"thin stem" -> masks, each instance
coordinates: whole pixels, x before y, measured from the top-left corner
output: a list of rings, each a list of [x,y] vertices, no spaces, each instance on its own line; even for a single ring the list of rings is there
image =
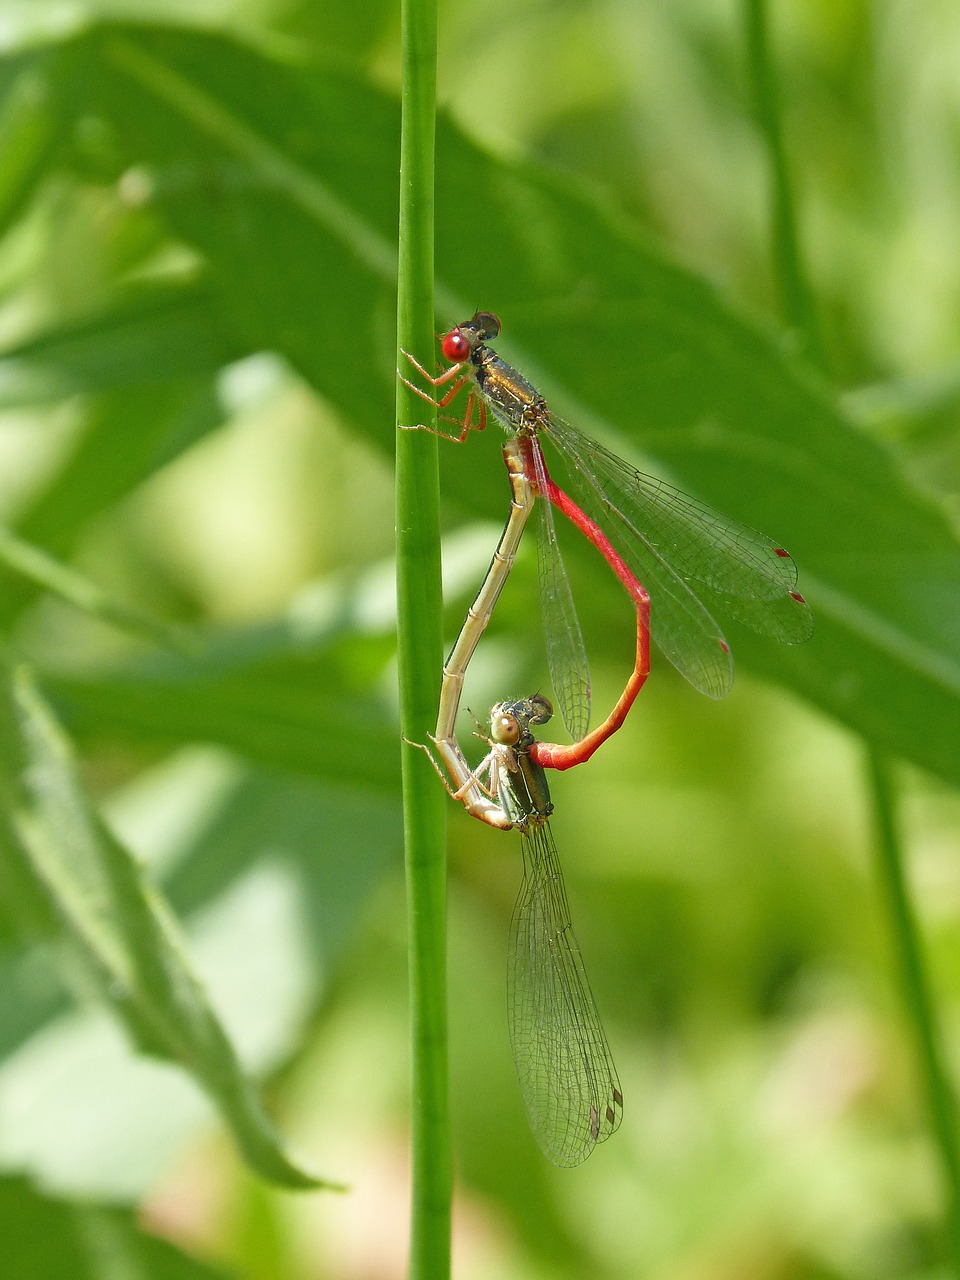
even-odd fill
[[[956,1273],[960,1276],[960,1150],[957,1139],[957,1115],[956,1102],[944,1062],[941,1036],[923,956],[918,926],[910,901],[905,880],[902,848],[895,809],[895,795],[889,762],[877,751],[870,749],[868,757],[869,777],[873,792],[877,837],[877,870],[886,901],[908,1017],[911,1025],[934,1138],[940,1154],[946,1189],[948,1243]]]
[[[946,1186],[946,1234],[955,1272],[960,1277],[960,1150],[958,1146],[956,1104],[942,1054],[940,1032],[922,954],[918,929],[904,877],[902,849],[895,816],[895,788],[888,760],[878,751],[868,746],[870,775],[876,818],[878,875],[890,918],[892,940],[897,956],[908,1015],[912,1026],[933,1135],[940,1154]],[[812,289],[801,252],[793,194],[783,141],[775,70],[770,58],[767,25],[767,0],[744,0],[748,58],[754,89],[758,119],[767,145],[773,188],[773,246],[786,319],[803,334],[807,355],[826,373],[827,362]]]
[[[405,746],[402,753],[410,980],[412,1059],[412,1190],[410,1276],[415,1280],[445,1280],[450,1271],[451,1169],[447,1082],[446,911],[444,795],[423,752]],[[397,431],[397,523],[398,659],[402,732],[410,742],[424,742],[435,718],[442,657],[438,466],[436,437],[424,431]],[[402,98],[398,297],[398,347],[425,357],[433,351],[434,138],[437,19],[436,0],[402,0]],[[398,380],[397,421],[401,426],[424,422],[425,404]]]
[[[801,251],[795,211],[795,197],[784,144],[776,72],[770,57],[767,16],[767,0],[744,0],[748,65],[758,122],[766,144],[772,191],[772,231],[774,256],[785,320],[802,335],[806,355],[824,372],[827,367],[827,358],[817,315],[814,292],[809,280]]]

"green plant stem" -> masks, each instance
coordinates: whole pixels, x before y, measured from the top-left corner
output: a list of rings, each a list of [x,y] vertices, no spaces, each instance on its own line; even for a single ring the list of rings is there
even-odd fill
[[[767,0],[744,0],[744,11],[748,65],[758,123],[765,141],[772,188],[772,229],[773,249],[785,320],[801,335],[805,354],[822,372],[827,370],[827,358],[817,314],[814,292],[808,278],[800,248],[795,209],[795,198],[784,145],[777,80],[769,50],[767,12]]]
[[[942,1057],[940,1032],[923,962],[918,930],[907,889],[895,812],[895,789],[888,760],[880,752],[868,746],[870,779],[876,816],[878,874],[891,925],[891,937],[901,975],[908,1014],[913,1030],[933,1135],[940,1154],[946,1185],[946,1228],[954,1269],[960,1277],[960,1152],[958,1148],[956,1103]],[[767,28],[767,0],[744,0],[746,38],[758,118],[767,146],[773,185],[773,248],[785,319],[802,334],[807,355],[826,374],[827,359],[816,311],[815,296],[802,256],[792,187],[783,140],[775,70],[770,58]]]
[[[412,1200],[410,1274],[415,1280],[444,1280],[450,1273],[451,1170],[447,1069],[445,796],[425,754],[410,746],[403,747],[403,780],[412,1043]],[[402,731],[408,742],[426,742],[434,721],[442,659],[438,465],[436,437],[426,431],[397,431],[397,520],[398,661]],[[398,346],[427,358],[433,349],[434,149],[437,22],[436,0],[402,0],[402,99],[398,298]],[[429,406],[398,381],[397,424],[436,423]]]
[[[955,1272],[960,1276],[960,1150],[957,1139],[957,1115],[956,1102],[944,1063],[939,1026],[923,957],[918,926],[908,895],[903,866],[903,855],[896,816],[894,787],[889,763],[880,752],[870,748],[867,759],[875,809],[877,865],[879,878],[886,902],[908,1017],[913,1030],[920,1072],[929,1111],[931,1125],[942,1163],[947,1193],[947,1229]]]

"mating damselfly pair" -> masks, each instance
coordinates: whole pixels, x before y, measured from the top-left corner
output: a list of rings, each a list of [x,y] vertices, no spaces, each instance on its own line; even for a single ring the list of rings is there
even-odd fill
[[[576,941],[549,819],[553,809],[544,771],[581,765],[620,727],[649,674],[651,634],[661,651],[695,687],[712,698],[724,696],[732,684],[732,655],[714,610],[788,645],[809,639],[813,625],[810,609],[796,588],[797,567],[783,546],[635,468],[554,414],[537,389],[489,345],[500,334],[500,321],[490,312],[480,312],[443,335],[440,347],[449,367],[435,377],[408,354],[415,373],[443,394],[438,398],[400,373],[407,386],[442,410],[466,392],[457,442],[485,427],[488,413],[509,433],[503,451],[511,487],[510,515],[487,573],[444,668],[434,744],[441,763],[433,761],[448,790],[473,816],[499,829],[518,829],[522,836],[524,876],[511,927],[508,973],[509,1026],[516,1068],[532,1129],[544,1153],[558,1165],[576,1165],[619,1126],[622,1113],[621,1087]],[[498,703],[491,713],[488,755],[472,769],[457,742],[456,721],[465,674],[512,567],[524,528],[536,512],[542,607],[552,687],[573,744],[544,743],[532,733],[552,717],[551,703],[541,696]],[[590,685],[584,644],[555,529],[553,508],[569,519],[600,552],[635,602],[637,638],[635,666],[615,707],[599,727],[589,732]],[[542,450],[546,440],[565,466],[576,499],[557,485]]]

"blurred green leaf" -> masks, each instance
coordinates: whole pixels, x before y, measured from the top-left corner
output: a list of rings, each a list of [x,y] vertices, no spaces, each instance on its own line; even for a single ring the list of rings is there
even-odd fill
[[[136,486],[222,423],[223,412],[211,380],[202,378],[160,386],[132,387],[89,399],[83,408],[78,442],[56,475],[37,493],[18,521],[20,534],[55,554],[69,555],[91,519],[127,495]],[[37,593],[22,577],[5,575],[0,596],[0,617],[10,619]]]
[[[162,881],[165,894],[180,917],[188,919],[217,901],[231,885],[265,860],[280,863],[295,874],[299,906],[307,924],[305,936],[314,953],[316,986],[328,981],[336,963],[352,937],[358,916],[385,873],[401,866],[401,824],[397,800],[368,789],[324,783],[234,763],[227,785],[216,788],[216,802],[205,811],[203,820],[178,847]],[[180,812],[203,791],[202,770],[189,768],[191,752],[159,767],[160,778],[139,778],[121,813],[122,831],[134,824],[139,830],[138,848],[155,841],[160,815],[174,807]],[[117,799],[113,801],[110,816],[117,823]],[[169,849],[160,856],[166,866],[171,860]],[[146,803],[140,798],[146,788],[150,793]],[[129,816],[132,803],[138,816]]]
[[[376,844],[394,848],[396,739],[389,690],[392,625],[366,628],[359,611],[324,630],[282,613],[255,626],[221,627],[221,620],[268,616],[297,581],[383,552],[391,516],[376,479],[392,444],[396,105],[381,87],[393,78],[396,18],[389,6],[217,0],[197,20],[240,20],[259,45],[163,27],[188,0],[27,0],[4,9],[5,50],[29,27],[48,47],[3,68],[41,78],[32,115],[5,134],[10,225],[0,256],[8,377],[35,406],[4,417],[5,494],[21,537],[153,610],[216,620],[197,655],[100,658],[98,627],[0,582],[0,606],[78,740],[121,843],[143,855],[188,921],[193,955],[245,1060],[263,1000],[237,1018],[231,990],[306,975],[306,1000],[257,1068],[285,1064],[276,1094],[304,1128],[344,1129],[365,1172],[394,1148],[404,1086],[402,884],[377,877]],[[748,114],[738,31],[724,5],[514,5],[497,0],[483,14],[446,6],[442,97],[478,144],[441,122],[438,271],[442,323],[490,306],[504,317],[503,349],[572,420],[792,548],[818,620],[815,640],[795,652],[731,633],[737,660],[951,779],[957,778],[957,564],[954,528],[910,479],[956,503],[956,77],[948,54],[958,18],[951,6],[796,6],[779,14],[775,34],[818,297],[836,369],[876,386],[836,409],[792,342],[744,314],[773,307],[756,140]],[[482,1237],[489,1274],[658,1274],[686,1267],[707,1275],[932,1277],[938,1272],[937,1201],[864,859],[857,742],[750,681],[722,708],[703,703],[657,660],[640,711],[595,767],[557,781],[558,831],[576,922],[629,1098],[623,1132],[570,1184],[531,1159],[503,1026],[503,946],[517,879],[516,850],[456,813],[451,820],[454,1008],[463,1193],[498,1225]],[[20,955],[2,926],[1,1020],[6,1048],[43,1028],[0,1072],[1,1145],[104,1196],[148,1188],[168,1162],[150,1160],[183,1113],[122,1083],[138,1067],[198,1098],[188,1075],[131,1054],[114,1033],[110,1073],[71,1014],[58,1020],[41,944]],[[955,796],[907,772],[913,887],[944,1008],[958,993]],[[226,1221],[197,1197],[189,1223],[256,1274],[341,1273],[337,1230],[310,1252],[274,1197],[270,1233],[229,1196]],[[534,633],[535,558],[527,546],[471,671],[469,696],[535,688],[544,666]],[[601,698],[632,659],[629,610],[591,550],[562,528]],[[494,439],[442,448],[451,515],[503,519],[508,495]],[[320,412],[292,385],[275,401],[233,414],[222,361],[273,349],[317,390]],[[726,295],[668,262],[606,200],[530,160],[548,154],[619,194]],[[128,783],[178,772],[128,824],[113,788],[163,748],[201,737],[229,748],[181,752]],[[273,37],[280,28],[370,59],[371,79],[310,61]],[[58,936],[49,900],[32,881],[0,891],[42,937]],[[301,1036],[333,939],[350,949],[315,1037]],[[109,25],[72,37],[87,14],[149,11],[156,28]],[[446,605],[452,635],[484,566],[472,561]],[[140,494],[134,489],[220,424],[227,429]],[[218,762],[230,783],[204,794],[190,758]],[[270,871],[292,889],[290,917],[269,914]],[[130,314],[155,288],[171,319]],[[177,344],[180,296],[195,350]],[[200,945],[207,921],[223,930],[209,954]],[[365,911],[360,880],[380,891]]]
[[[45,680],[70,728],[82,742],[107,736],[127,743],[171,747],[198,741],[221,744],[262,765],[373,790],[395,791],[399,786],[399,727],[379,697],[359,693],[346,668],[381,672],[389,659],[395,612],[390,580],[380,564],[362,575],[339,576],[308,585],[293,599],[286,613],[265,623],[191,634],[191,653],[150,653],[97,669],[51,672]],[[350,662],[340,661],[347,649]]]
[[[12,840],[2,849],[7,859],[18,855],[24,865],[15,874],[48,898],[55,911],[63,937],[142,1051],[174,1061],[191,1072],[217,1105],[251,1166],[263,1177],[289,1187],[329,1186],[293,1162],[285,1151],[188,964],[174,917],[159,894],[146,885],[139,869],[90,808],[79,783],[69,745],[22,667],[5,683],[0,740],[0,777],[13,820]]]
[[[38,958],[35,947],[23,945],[23,936],[56,935],[55,925],[44,928],[36,919],[30,920],[23,907],[30,886],[22,884],[11,885],[10,866],[18,856],[6,820],[0,820],[0,879],[6,918],[4,924],[12,937],[5,944],[0,964],[0,1061],[4,1060],[42,1027],[63,1011],[67,1003],[62,984],[53,973],[51,964]]]
[[[79,442],[57,475],[42,490],[19,523],[21,533],[59,553],[68,552],[91,518],[124,497],[135,487],[223,423],[223,413],[212,380],[203,378],[161,387],[130,388],[88,401]]]
[[[58,127],[60,123],[51,92],[51,79],[28,62],[15,61],[0,67],[0,233],[7,229],[27,202],[59,139]]]
[[[219,325],[215,301],[206,291],[188,288],[139,291],[139,296],[121,299],[113,310],[41,334],[0,352],[0,409],[119,387],[152,387],[173,382],[182,384],[201,374],[213,372],[243,352],[237,339]],[[128,428],[133,435],[137,424],[131,422]]]
[[[126,1276],[140,1280],[216,1280],[226,1274],[187,1257],[169,1244],[144,1233],[132,1212],[91,1207],[41,1196],[20,1178],[0,1178],[0,1232],[4,1241],[5,1254],[18,1280],[107,1280],[112,1277]]]
[[[345,690],[327,664],[302,660],[281,661],[259,670],[189,679],[189,660],[183,663],[184,678],[146,678],[135,669],[88,678],[50,678],[47,682],[70,726],[81,742],[104,740],[169,748],[200,741],[221,744],[260,764],[360,786],[394,789],[399,786],[399,730],[374,699],[361,699]]]
[[[87,578],[57,560],[42,549],[15,536],[0,525],[0,563],[91,616],[118,627],[134,635],[171,647],[183,647],[186,642],[173,628],[154,620],[120,601],[114,599]]]
[[[177,753],[110,794],[104,811],[111,830],[145,862],[184,922],[194,966],[249,1069],[273,1077],[296,1059],[306,1027],[350,966],[342,965],[373,897],[400,867],[400,823],[397,803],[374,794],[251,769],[225,752],[197,749]],[[50,942],[8,953],[0,978],[0,1163],[28,1171],[43,1186],[63,1194],[129,1202],[149,1192],[194,1141],[210,1134],[212,1113],[186,1075],[131,1052],[117,1028],[92,1005],[77,968],[57,972]],[[74,987],[81,978],[79,1010],[66,997],[64,979]],[[13,911],[19,898],[5,889],[1,901]],[[56,946],[57,929],[44,932]]]
[[[943,623],[957,612],[960,550],[944,514],[905,483],[891,456],[852,427],[807,371],[774,340],[743,320],[710,285],[660,257],[608,209],[550,174],[486,154],[448,125],[439,129],[438,280],[446,321],[462,318],[476,303],[497,308],[506,324],[502,350],[542,386],[556,406],[627,454],[638,449],[694,493],[786,542],[796,557],[819,624],[813,642],[789,653],[738,635],[736,652],[746,665],[793,688],[881,745],[954,779],[960,778],[960,630]],[[101,116],[109,132],[116,174],[138,165],[151,200],[176,235],[203,253],[222,319],[251,348],[280,349],[311,382],[381,444],[388,443],[392,393],[390,274],[395,201],[382,175],[395,170],[397,117],[394,101],[339,72],[267,57],[223,38],[183,32],[104,28],[77,46],[75,95]],[[494,457],[483,470],[451,446],[446,461],[445,487],[471,509],[489,512],[505,504],[506,488]]]

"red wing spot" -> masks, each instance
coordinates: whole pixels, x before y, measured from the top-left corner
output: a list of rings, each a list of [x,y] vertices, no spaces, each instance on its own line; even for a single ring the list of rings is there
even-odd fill
[[[789,552],[784,548],[776,547],[778,548],[774,548],[774,553],[778,556],[782,558],[790,558]]]
[[[794,591],[791,591],[788,593],[793,600],[800,604],[806,604],[805,598],[799,593]]]
[[[723,652],[729,654],[730,650],[729,646],[725,640],[721,638],[718,638],[718,644]]]

